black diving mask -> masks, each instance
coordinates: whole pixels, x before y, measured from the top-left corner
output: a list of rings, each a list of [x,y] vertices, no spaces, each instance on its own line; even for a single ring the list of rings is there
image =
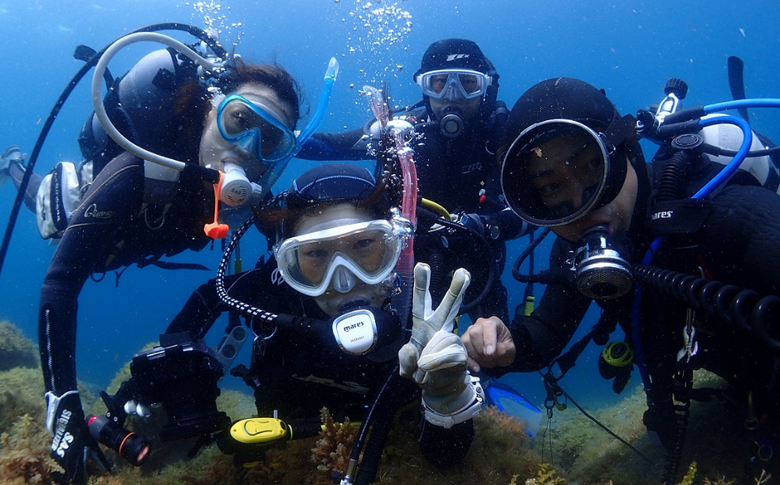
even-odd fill
[[[582,218],[592,211],[609,203],[617,196],[624,183],[627,169],[627,157],[623,147],[626,141],[635,134],[635,122],[633,116],[628,115],[621,118],[615,118],[601,133],[578,121],[563,119],[553,119],[534,124],[523,131],[510,145],[503,158],[501,172],[501,183],[504,196],[509,206],[519,217],[533,225],[548,227],[565,225]]]

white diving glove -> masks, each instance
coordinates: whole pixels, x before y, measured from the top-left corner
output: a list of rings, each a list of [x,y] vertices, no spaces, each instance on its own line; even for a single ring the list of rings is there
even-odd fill
[[[472,378],[467,371],[467,351],[459,336],[453,333],[454,321],[470,281],[470,274],[462,267],[454,273],[449,290],[436,310],[432,312],[432,301],[429,289],[430,266],[419,262],[414,269],[413,324],[411,340],[399,350],[400,375],[415,381],[421,388],[426,420],[433,424],[447,428],[472,418],[479,412],[484,401],[484,394],[477,378]]]

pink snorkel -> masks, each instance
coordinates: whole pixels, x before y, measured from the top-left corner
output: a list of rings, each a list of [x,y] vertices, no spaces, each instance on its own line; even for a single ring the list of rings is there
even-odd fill
[[[415,164],[413,159],[414,151],[405,143],[404,138],[412,134],[414,130],[413,126],[407,121],[390,119],[391,113],[380,91],[370,86],[364,86],[363,93],[369,97],[370,105],[382,129],[390,134],[394,142],[396,152],[401,166],[403,179],[403,194],[401,210],[402,217],[412,224],[412,233],[416,227],[417,176]],[[398,309],[404,323],[408,316],[414,277],[414,253],[413,246],[414,238],[412,234],[401,253],[396,268],[396,272],[399,276],[401,283],[401,288],[404,295],[409,295],[409,298],[402,298],[402,303]]]

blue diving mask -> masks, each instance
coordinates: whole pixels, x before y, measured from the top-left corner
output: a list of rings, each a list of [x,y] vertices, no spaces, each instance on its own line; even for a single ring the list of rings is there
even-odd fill
[[[294,133],[281,122],[282,117],[269,108],[261,105],[237,94],[231,94],[220,102],[217,113],[217,126],[223,138],[239,147],[244,151],[254,156],[257,160],[270,164],[284,160],[292,154],[296,146],[296,138]]]

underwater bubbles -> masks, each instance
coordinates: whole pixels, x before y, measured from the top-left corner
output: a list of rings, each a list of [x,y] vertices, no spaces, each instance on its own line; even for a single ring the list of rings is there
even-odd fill
[[[193,21],[198,21],[197,15],[199,14],[205,29],[215,32],[220,38],[223,33],[236,38],[232,43],[236,47],[245,33],[241,29],[244,25],[240,22],[229,22],[227,15],[222,12],[222,5],[213,1],[201,1],[199,2],[185,2],[185,5],[192,6],[195,11],[193,15]],[[230,6],[226,6],[225,10],[230,10]]]
[[[411,31],[412,25],[412,16],[410,12],[399,6],[399,2],[375,4],[369,1],[356,0],[353,10],[341,21],[350,23],[352,33],[348,39],[347,49],[350,54],[368,54],[362,58],[375,59],[378,63],[375,75],[392,73],[393,70],[400,71],[403,66],[398,62],[394,61],[393,56],[397,53],[402,54],[407,50],[406,37]]]

